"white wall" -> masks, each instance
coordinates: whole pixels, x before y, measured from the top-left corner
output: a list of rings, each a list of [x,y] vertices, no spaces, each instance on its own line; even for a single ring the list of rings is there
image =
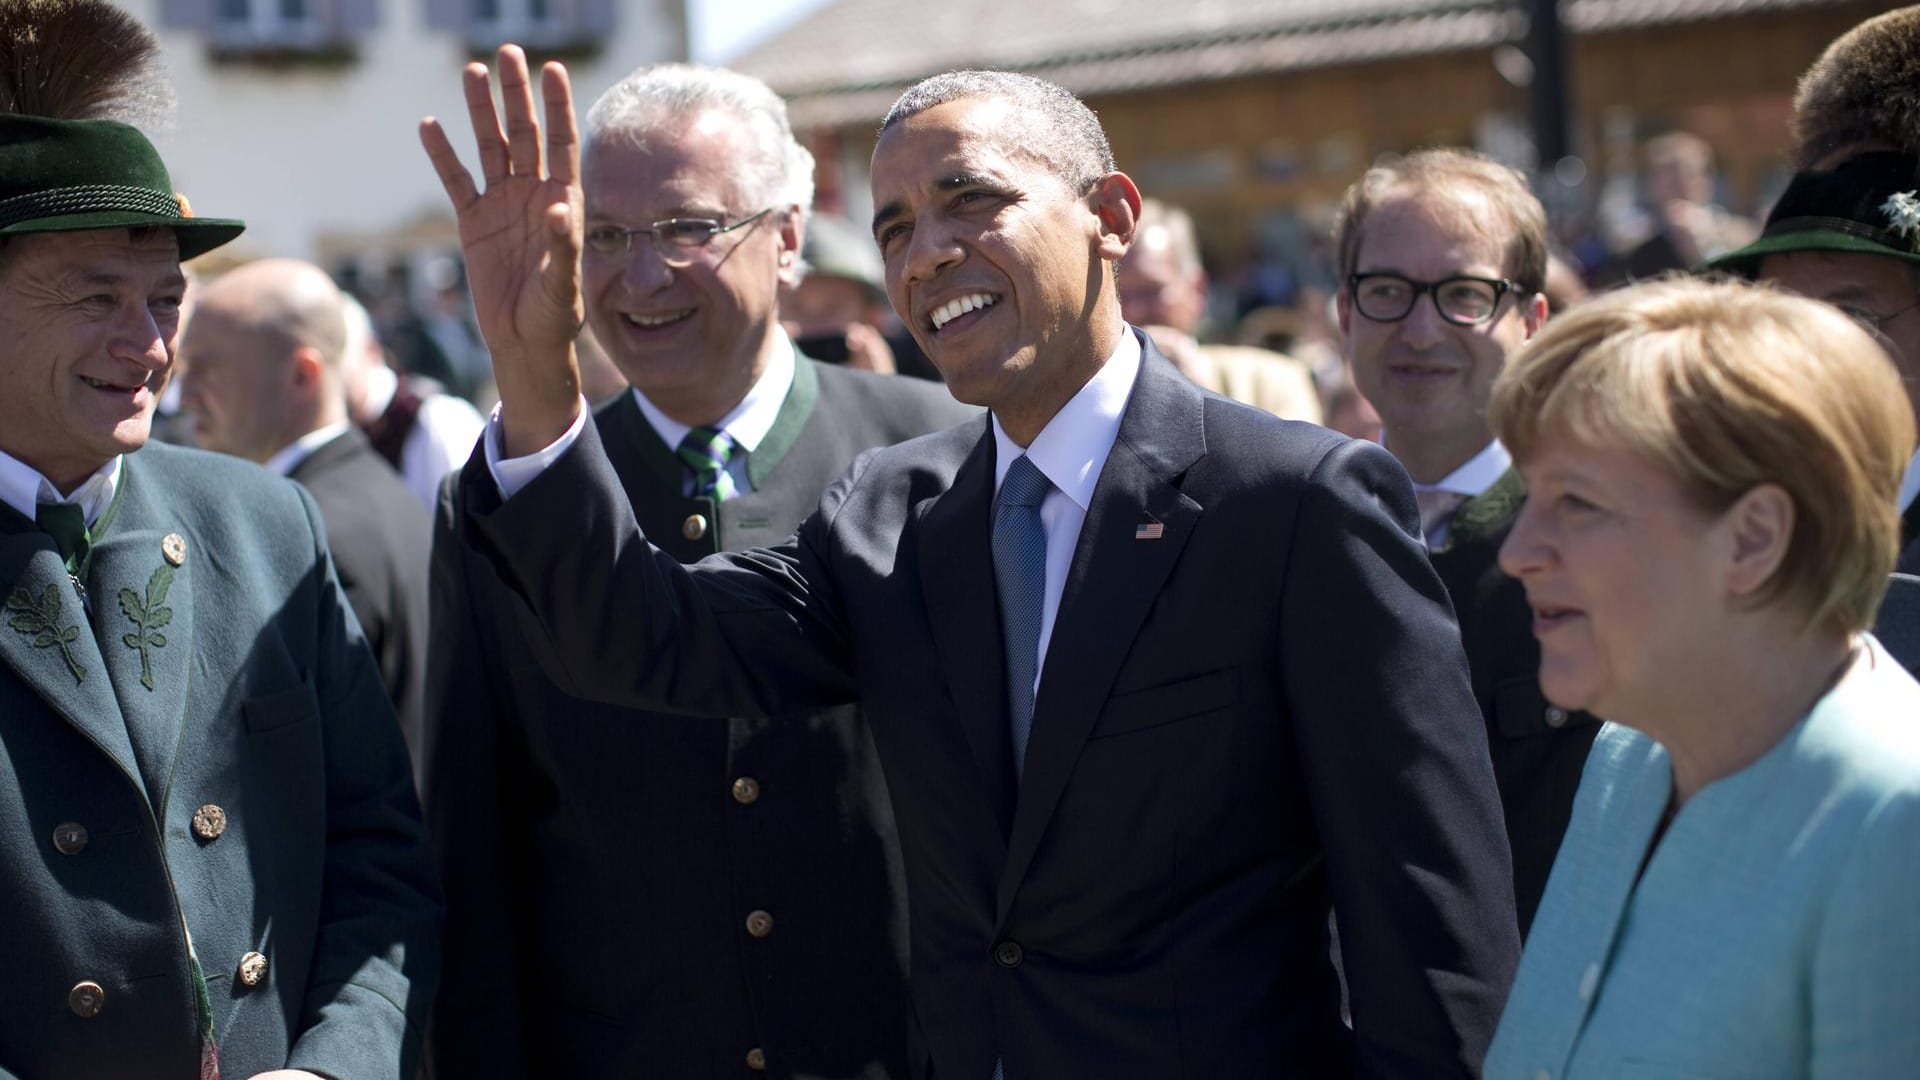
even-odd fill
[[[205,39],[197,32],[165,29],[158,22],[159,0],[120,0],[122,6],[156,31],[163,43],[178,103],[172,130],[151,132],[175,183],[199,215],[244,218],[249,229],[231,248],[241,258],[271,255],[318,258],[320,237],[363,237],[375,248],[429,217],[452,221],[444,196],[417,139],[417,123],[425,115],[440,116],[471,168],[474,158],[460,87],[460,67],[469,60],[465,42],[456,34],[424,27],[425,0],[380,0],[380,29],[362,40],[357,61],[331,68],[309,64],[277,69],[208,61]],[[679,0],[620,0],[616,35],[587,63],[569,68],[581,112],[607,87],[638,65],[685,58],[685,21]]]

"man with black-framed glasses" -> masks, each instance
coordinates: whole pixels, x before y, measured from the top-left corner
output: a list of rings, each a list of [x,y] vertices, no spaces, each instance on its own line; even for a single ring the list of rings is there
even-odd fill
[[[1548,311],[1542,292],[1548,256],[1545,211],[1517,172],[1468,151],[1435,148],[1369,170],[1345,195],[1334,237],[1342,284],[1336,303],[1343,344],[1357,385],[1383,417],[1382,441],[1411,475],[1432,560],[1453,599],[1488,737],[1512,851],[1519,929],[1528,929],[1565,827],[1597,721],[1549,705],[1538,687],[1538,649],[1523,591],[1496,566],[1496,554],[1525,496],[1505,448],[1494,438],[1486,416],[1492,385],[1512,353],[1543,324]]]
[[[442,1076],[697,1077],[735,1075],[884,1078],[906,1071],[904,886],[886,789],[862,716],[851,706],[765,719],[700,722],[574,700],[543,676],[502,583],[462,539],[470,520],[449,484],[437,519],[426,805],[449,893],[449,970],[438,1005],[433,1057]],[[812,158],[792,137],[783,102],[756,79],[721,70],[671,65],[637,71],[602,96],[586,120],[582,270],[587,323],[632,388],[601,404],[593,417],[608,458],[648,536],[679,561],[784,540],[857,454],[974,416],[936,384],[845,370],[801,356],[775,317],[778,292],[799,277],[801,240],[812,201]]]

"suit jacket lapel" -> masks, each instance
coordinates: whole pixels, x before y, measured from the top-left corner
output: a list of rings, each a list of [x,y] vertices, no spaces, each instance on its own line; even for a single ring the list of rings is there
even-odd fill
[[[941,663],[967,743],[997,819],[999,837],[1004,841],[1013,819],[1014,781],[1003,647],[990,550],[995,454],[994,438],[982,420],[982,436],[957,473],[949,490],[917,507],[919,570],[927,609]]]
[[[1138,632],[1192,532],[1203,509],[1178,489],[1179,477],[1204,453],[1203,398],[1143,337],[1143,363],[1113,448],[1097,484],[1081,531],[1044,662],[1008,854],[999,885],[996,923],[1003,923],[1079,755]]]
[[[1525,489],[1517,471],[1509,468],[1484,491],[1461,505],[1447,529],[1446,547],[1473,543],[1508,526],[1525,500]]]
[[[0,626],[0,658],[47,706],[99,746],[136,784],[140,784],[135,755],[90,623],[50,537],[36,532],[0,536],[0,597],[5,597],[4,626]],[[103,603],[110,607],[112,600],[95,596],[95,621],[103,616]]]
[[[150,478],[139,468],[137,455],[129,455],[122,476],[121,504],[104,536],[94,545],[89,588],[93,595],[98,640],[138,766],[156,810],[165,813],[166,785],[186,720],[189,677],[194,649],[193,578],[198,559],[206,551],[184,525],[167,516]],[[175,568],[163,555],[163,540],[172,533],[182,537],[186,559]]]

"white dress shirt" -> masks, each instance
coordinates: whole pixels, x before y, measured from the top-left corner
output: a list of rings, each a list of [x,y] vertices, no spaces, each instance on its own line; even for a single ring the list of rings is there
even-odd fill
[[[272,456],[264,463],[264,467],[280,476],[287,476],[305,460],[320,448],[348,432],[352,426],[345,420],[316,429],[301,437]]]
[[[1414,492],[1439,491],[1455,494],[1470,499],[1483,493],[1512,467],[1511,455],[1497,439],[1492,441],[1472,458],[1436,483],[1431,484],[1413,483]],[[1437,549],[1444,545],[1450,529],[1451,514],[1432,529],[1426,538],[1429,549]]]
[[[1005,433],[996,415],[990,421],[996,444],[995,494],[1015,459],[1024,452],[1052,485],[1039,507],[1046,538],[1045,586],[1034,689],[1037,696],[1047,651],[1078,539],[1099,477],[1112,448],[1141,363],[1141,349],[1131,330],[1122,333],[1119,345],[1100,370],[1054,416],[1024,451]]]
[[[63,494],[38,471],[0,450],[0,499],[30,520],[37,520],[37,505],[41,503],[74,503],[81,506],[86,521],[90,527],[112,502],[121,473],[123,457],[116,456],[85,480],[71,493]]]
[[[736,406],[712,426],[725,433],[743,453],[736,452],[729,460],[727,469],[739,494],[753,490],[747,471],[747,457],[758,448],[776,422],[795,378],[794,350],[784,331],[775,327],[781,345],[770,357],[760,377]],[[636,387],[631,392],[646,420],[670,450],[676,450],[691,428],[667,416]],[[683,482],[683,494],[692,494],[695,479],[689,471]]]
[[[777,347],[771,348],[765,369],[745,396],[716,426],[748,452],[731,457],[728,467],[738,492],[752,491],[747,471],[747,458],[771,431],[793,382],[795,371],[794,349],[785,332],[776,326]],[[579,437],[590,413],[583,398],[580,411],[571,427],[543,450],[517,458],[504,458],[500,405],[496,405],[486,424],[484,450],[489,470],[504,500],[513,496],[565,454]],[[691,427],[670,419],[636,389],[633,393],[644,416],[671,450],[676,449]],[[685,492],[692,491],[692,476],[687,477]]]

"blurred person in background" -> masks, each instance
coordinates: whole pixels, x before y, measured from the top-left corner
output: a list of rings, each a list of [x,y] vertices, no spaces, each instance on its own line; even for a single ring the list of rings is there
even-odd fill
[[[438,382],[424,376],[398,373],[391,367],[365,307],[350,294],[341,293],[346,334],[340,369],[350,419],[366,434],[376,452],[399,472],[411,492],[429,513],[436,504],[441,480],[470,455],[484,426],[484,420],[468,401],[447,392]]]
[[[1370,170],[1346,192],[1333,236],[1344,287],[1337,299],[1338,323],[1357,384],[1383,416],[1383,442],[1411,474],[1433,565],[1447,586],[1457,614],[1499,786],[1513,858],[1518,925],[1526,933],[1567,821],[1596,720],[1549,704],[1537,684],[1538,654],[1521,588],[1497,567],[1497,553],[1525,499],[1525,491],[1487,417],[1492,387],[1512,352],[1540,328],[1547,315],[1542,289],[1547,268],[1546,212],[1518,172],[1469,151],[1431,148]]]
[[[782,290],[779,307],[783,327],[803,353],[819,361],[882,374],[896,374],[896,358],[882,330],[894,319],[886,298],[879,255],[868,233],[844,218],[817,213],[808,219],[802,250],[802,273],[797,283]]]
[[[434,645],[427,809],[449,893],[448,976],[436,1016],[433,1061],[445,1077],[700,1077],[740,1075],[877,1080],[906,1073],[906,907],[894,817],[864,716],[853,706],[704,721],[577,700],[546,677],[525,634],[522,603],[479,551],[459,486],[448,484],[434,544]],[[630,386],[599,406],[590,420],[634,515],[667,558],[683,562],[786,539],[858,453],[975,417],[937,385],[821,363],[801,353],[777,320],[777,294],[796,279],[813,190],[811,155],[793,138],[784,102],[757,79],[720,69],[669,65],[637,70],[604,93],[585,118],[583,285],[587,323]],[[469,94],[486,76],[469,68]]]
[[[419,760],[428,628],[427,578],[431,520],[398,475],[349,419],[343,365],[349,346],[345,298],[321,268],[294,260],[272,259],[246,264],[200,286],[193,317],[179,345],[190,367],[183,389],[185,407],[193,414],[201,447],[252,461],[303,485],[320,508],[345,594],[373,652],[408,745]]]
[[[1834,42],[1803,77],[1796,99],[1797,158],[1803,165],[1768,216],[1762,235],[1753,244],[1709,262],[1711,269],[1770,281],[1800,294],[1831,303],[1869,332],[1892,359],[1916,418],[1920,422],[1920,7],[1908,7],[1871,19]],[[1875,630],[1910,670],[1920,672],[1920,509],[1920,451],[1914,451],[1895,497],[1902,519],[1902,545],[1894,581]]]
[[[1207,282],[1190,216],[1183,210],[1145,197],[1134,244],[1117,269],[1124,318],[1146,330],[1177,368],[1197,385],[1286,418],[1318,423],[1322,418],[1321,404],[1307,369],[1284,354],[1241,345],[1203,345],[1197,340],[1207,315]]]
[[[1649,236],[1596,270],[1595,282],[1603,287],[1689,269],[1750,242],[1759,232],[1754,222],[1716,205],[1712,149],[1705,140],[1689,132],[1674,131],[1650,139],[1643,148]]]
[[[1891,504],[1916,436],[1895,372],[1863,329],[1826,305],[1745,284],[1670,280],[1598,297],[1546,327],[1500,376],[1492,403],[1496,428],[1525,476],[1529,499],[1501,550],[1501,565],[1523,582],[1542,650],[1541,684],[1555,704],[1608,717],[1594,744],[1569,826],[1485,1069],[1490,1080],[1651,1075],[1773,1077],[1914,1076],[1920,1059],[1920,857],[1920,687],[1868,632],[1894,559],[1899,527]]]

